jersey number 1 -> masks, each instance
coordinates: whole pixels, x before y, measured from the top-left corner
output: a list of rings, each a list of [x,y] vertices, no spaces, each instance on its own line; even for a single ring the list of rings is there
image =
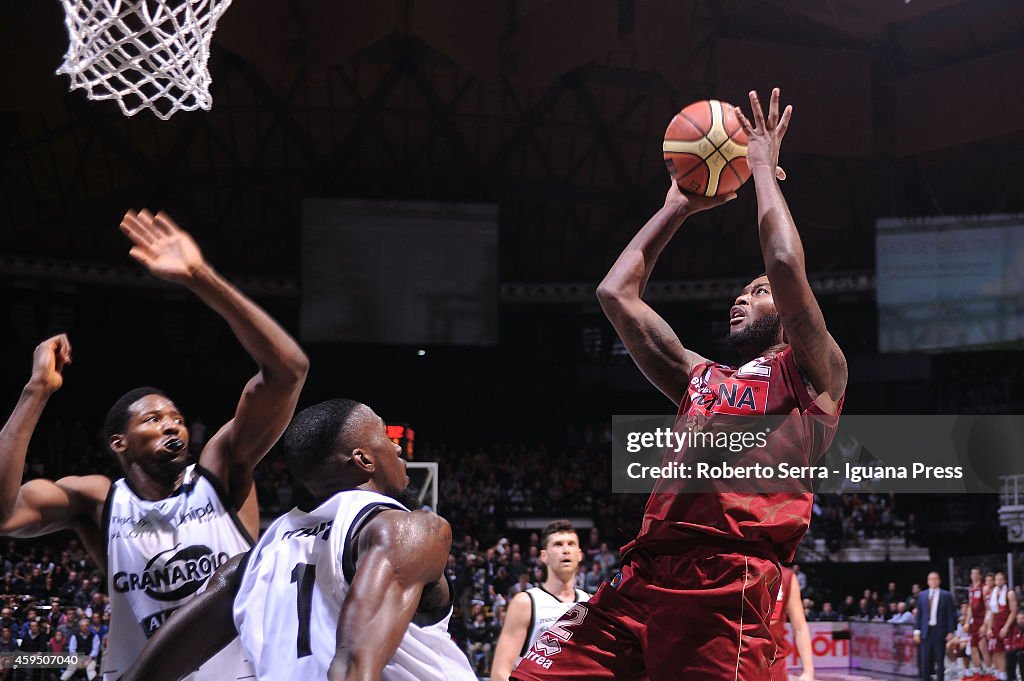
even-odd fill
[[[291,573],[291,582],[297,584],[297,602],[298,630],[296,643],[297,657],[302,658],[312,654],[310,640],[310,625],[312,605],[312,595],[315,578],[316,564],[297,563]]]

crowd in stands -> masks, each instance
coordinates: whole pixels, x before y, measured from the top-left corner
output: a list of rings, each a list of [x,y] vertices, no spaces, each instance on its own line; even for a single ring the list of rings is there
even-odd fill
[[[897,510],[897,495],[893,493],[884,494],[880,493],[861,494],[857,493],[823,494],[815,496],[812,520],[808,535],[811,539],[823,538],[829,553],[835,553],[844,548],[860,546],[866,539],[902,539],[906,546],[914,545],[917,541],[917,522],[914,514],[901,515]]]
[[[909,592],[898,590],[896,582],[889,582],[885,591],[881,593],[877,590],[865,589],[860,595],[848,594],[839,602],[834,603],[826,592],[819,599],[808,597],[803,598],[804,611],[808,621],[863,621],[905,624],[914,622],[914,613],[923,584],[915,583],[911,585]],[[806,575],[799,571],[799,566],[795,564],[798,580],[801,584],[802,595],[815,594],[815,589],[807,585]],[[1024,602],[1024,589],[1020,584],[1014,588],[1019,602]],[[966,592],[958,592],[955,596],[958,604],[962,604],[966,598]],[[966,579],[959,584],[967,584]]]
[[[976,414],[980,413],[999,414],[1009,414],[1018,413],[1021,407],[1021,396],[1024,392],[1024,369],[1019,362],[1011,361],[997,353],[989,353],[982,362],[951,363],[942,367],[940,379],[934,381],[937,414]]]
[[[848,593],[841,603],[835,604],[827,600],[821,602],[820,606],[810,597],[803,599],[805,614],[808,621],[862,621],[900,623],[913,623],[913,611],[922,586],[913,583],[909,594],[899,591],[895,582],[890,582],[884,594],[866,588],[859,597]]]
[[[101,657],[109,627],[109,603],[104,576],[77,539],[67,533],[46,538],[45,543],[6,541],[0,561],[0,653],[68,653],[76,633],[87,633],[86,640],[94,641]],[[10,669],[0,669],[0,679],[32,679],[41,681],[59,678],[65,670],[18,670],[16,674]],[[88,674],[84,668],[79,674]]]

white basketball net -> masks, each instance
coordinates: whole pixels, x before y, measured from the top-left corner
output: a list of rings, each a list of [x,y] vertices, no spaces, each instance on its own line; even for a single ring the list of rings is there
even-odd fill
[[[127,117],[147,108],[164,121],[179,110],[211,109],[212,100],[209,90],[211,78],[207,68],[211,40],[218,20],[232,0],[61,0],[66,14],[65,22],[69,36],[69,47],[58,73],[67,74],[71,78],[70,89],[83,88],[88,98],[94,100],[115,99]]]

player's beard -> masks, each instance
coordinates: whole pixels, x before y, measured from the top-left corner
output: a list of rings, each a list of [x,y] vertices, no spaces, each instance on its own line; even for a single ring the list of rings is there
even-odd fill
[[[423,508],[424,504],[419,498],[419,490],[411,485],[399,491],[389,495],[410,510],[418,510]]]
[[[725,346],[737,353],[742,354],[752,352],[757,353],[773,345],[778,337],[778,333],[781,327],[781,320],[777,312],[768,313],[756,320],[746,328],[734,334],[729,334],[722,341]]]
[[[147,462],[142,466],[145,473],[151,478],[161,483],[168,484],[175,482],[180,478],[189,465],[191,457],[187,456],[179,460],[177,459],[168,460],[154,459]]]

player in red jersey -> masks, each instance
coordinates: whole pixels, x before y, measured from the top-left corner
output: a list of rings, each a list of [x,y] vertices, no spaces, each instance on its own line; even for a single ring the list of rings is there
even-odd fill
[[[778,647],[774,662],[770,666],[770,678],[774,681],[787,681],[787,660],[790,650],[785,641],[787,618],[793,626],[793,638],[800,660],[802,669],[798,681],[814,681],[813,651],[811,645],[810,632],[804,612],[800,589],[796,576],[790,568],[782,568],[781,587],[771,615],[770,629]]]
[[[654,681],[724,680],[768,681],[777,649],[768,621],[780,584],[780,560],[789,562],[809,523],[813,496],[805,491],[758,495],[721,489],[713,494],[677,494],[661,479],[648,501],[639,536],[623,548],[622,571],[586,604],[577,604],[537,642],[512,676],[521,681],[556,679],[650,679]],[[684,347],[670,326],[640,297],[658,256],[689,215],[720,205],[732,197],[705,198],[683,194],[672,183],[664,205],[630,242],[598,289],[599,302],[641,370],[678,408],[677,429],[710,430],[730,420],[733,414],[803,416],[784,421],[790,432],[774,433],[778,456],[813,463],[824,453],[835,431],[847,381],[846,359],[829,333],[806,276],[802,244],[776,177],[779,147],[790,121],[791,106],[780,115],[778,89],[772,91],[767,121],[755,92],[750,94],[755,124],[742,117],[757,197],[760,240],[766,271],[743,288],[730,312],[730,343],[740,357],[738,368],[715,363]]]
[[[1024,679],[1024,611],[1018,610],[1016,617],[1016,623],[1014,628],[1007,640],[1006,644],[1007,652],[1007,659],[1006,663],[1007,667],[1007,678],[1012,680],[1017,678],[1018,667]]]
[[[997,572],[994,580],[995,584],[988,598],[988,611],[985,622],[985,631],[988,642],[988,646],[998,678],[1002,681],[1006,680],[1006,641],[1012,632],[1015,625],[1018,606],[1015,592],[1007,587],[1005,573]]]
[[[980,673],[984,667],[991,666],[987,643],[982,646],[982,631],[986,615],[986,602],[987,590],[983,584],[981,567],[973,567],[970,572],[971,583],[968,587],[968,597],[967,604],[969,609],[967,630],[970,638],[970,657],[971,667],[976,673]]]
[[[995,669],[993,658],[988,646],[986,628],[985,622],[987,618],[989,600],[992,592],[995,587],[995,572],[986,572],[983,584],[983,594],[986,610],[985,616],[982,621],[980,646],[982,649],[982,657],[984,661],[984,669],[994,675]]]

